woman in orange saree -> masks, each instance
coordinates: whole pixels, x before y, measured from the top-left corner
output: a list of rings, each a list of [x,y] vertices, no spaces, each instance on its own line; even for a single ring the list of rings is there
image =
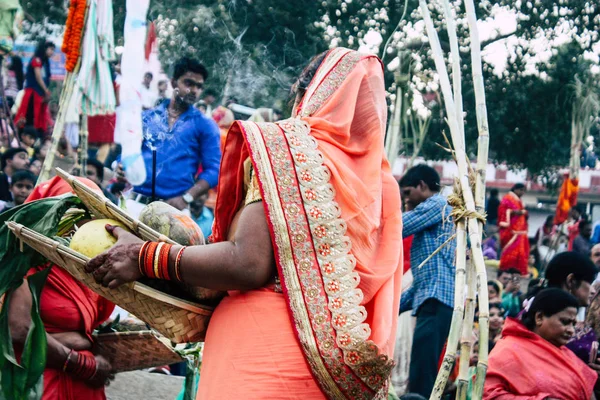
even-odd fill
[[[498,218],[501,249],[500,270],[506,270],[512,268],[518,269],[522,275],[528,275],[528,262],[530,249],[528,235],[527,212],[524,207],[521,198],[525,192],[525,186],[522,184],[516,184],[508,194],[501,201],[498,211]]]
[[[92,331],[109,317],[114,307],[112,303],[93,292],[60,267],[52,266],[41,294],[40,313],[47,336],[47,363],[44,371],[42,400],[75,400],[79,399],[100,400],[106,399],[104,387],[110,372],[110,365],[102,356],[95,356],[91,353],[92,345]],[[10,302],[9,319],[11,334],[17,349],[23,344],[28,333],[31,321],[29,317],[32,300],[28,285],[25,281],[13,294]],[[70,185],[58,176],[37,186],[25,202],[63,195],[71,191]],[[51,266],[49,264],[30,268],[27,277]],[[95,190],[101,190],[89,179],[79,178],[85,184]]]
[[[228,133],[222,164],[212,244],[188,248],[180,259],[181,280],[189,284],[228,290],[229,294],[216,308],[207,332],[198,399],[229,398],[278,398],[381,399],[387,396],[393,356],[402,274],[401,212],[399,190],[383,151],[386,110],[382,64],[377,58],[338,47],[328,52],[310,67],[320,66],[312,77],[303,74],[293,118],[275,123],[236,122]],[[140,277],[137,254],[144,251],[142,244],[132,236],[117,228],[108,228],[118,239],[117,245],[87,265],[100,283],[113,287]],[[176,262],[181,248],[175,246],[169,253],[169,266]]]

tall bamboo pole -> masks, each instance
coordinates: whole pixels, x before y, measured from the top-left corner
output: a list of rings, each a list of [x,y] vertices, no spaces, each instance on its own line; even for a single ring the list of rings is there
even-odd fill
[[[61,93],[59,104],[59,108],[53,131],[51,138],[51,145],[43,164],[37,181],[36,186],[49,179],[54,163],[55,156],[57,152],[60,139],[63,134],[67,109],[70,103],[76,83],[78,74],[81,64],[81,52],[83,48],[84,36],[86,31],[85,27],[87,23],[89,11],[89,3],[87,1],[84,19],[84,29],[82,29],[80,40],[80,55],[73,72],[68,72]]]
[[[470,35],[471,62],[476,106],[476,115],[478,127],[478,142],[476,176],[475,199],[477,211],[483,215],[485,204],[486,171],[489,147],[489,131],[483,74],[482,70],[480,41],[478,32],[476,11],[473,0],[465,0],[466,12]],[[479,322],[480,336],[477,372],[477,376],[472,396],[474,400],[482,399],[483,389],[488,364],[489,308],[489,301],[487,289],[487,273],[484,263],[475,263],[477,271],[477,282],[479,289]]]
[[[475,267],[470,259],[467,263],[467,292],[463,324],[462,327],[458,382],[457,387],[458,387],[457,394],[459,400],[466,400],[468,389],[469,377],[468,375],[471,350],[473,346],[473,325],[475,310],[475,306],[477,287],[475,280],[476,276]]]
[[[464,143],[461,137],[459,125],[459,118],[455,104],[452,90],[440,43],[425,0],[418,0],[425,23],[437,70],[440,77],[440,82],[449,124],[458,170],[458,178],[463,204],[463,217],[467,217],[467,230],[471,245],[472,257],[477,273],[477,279],[479,288],[480,308],[480,326],[482,334],[480,334],[480,358],[482,354],[484,362],[480,359],[478,366],[478,370],[482,369],[484,377],[487,366],[487,352],[488,322],[489,318],[488,307],[487,285],[482,284],[482,280],[487,280],[481,243],[482,233],[475,204],[473,192],[470,185],[469,174],[469,164]]]
[[[466,279],[466,260],[467,234],[464,220],[457,222],[456,235],[456,273],[454,297],[454,306],[448,340],[447,339],[446,351],[431,395],[430,400],[439,400],[444,392],[448,378],[453,367],[455,361],[461,329],[464,311],[464,298]]]

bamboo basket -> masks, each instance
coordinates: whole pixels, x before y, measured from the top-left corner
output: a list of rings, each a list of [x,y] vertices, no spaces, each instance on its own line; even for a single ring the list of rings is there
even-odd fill
[[[115,373],[137,370],[181,362],[182,358],[171,348],[164,338],[157,337],[157,335],[151,331],[139,331],[137,332],[119,332],[99,334],[94,334],[94,353],[102,355],[110,362]]]
[[[161,234],[147,225],[132,217],[123,210],[113,203],[103,195],[94,191],[82,183],[74,176],[59,168],[56,168],[56,174],[69,183],[75,193],[96,217],[111,219],[117,220],[123,224],[137,236],[146,241],[153,241],[164,242],[176,245],[177,243],[166,236]]]
[[[204,340],[209,320],[213,311],[212,307],[185,301],[152,288],[138,282],[134,282],[114,289],[109,289],[96,282],[92,275],[84,270],[89,258],[63,245],[20,224],[10,221],[6,225],[19,239],[40,253],[50,261],[66,270],[75,278],[83,283],[95,292],[141,319],[174,343],[200,342]]]

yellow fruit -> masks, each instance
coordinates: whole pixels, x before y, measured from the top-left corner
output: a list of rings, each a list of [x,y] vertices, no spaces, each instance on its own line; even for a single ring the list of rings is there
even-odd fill
[[[123,224],[115,220],[109,219],[98,219],[87,222],[78,229],[73,236],[70,243],[70,248],[88,257],[92,258],[107,250],[116,243],[116,239],[106,231],[105,226],[108,224],[121,227],[127,229]]]

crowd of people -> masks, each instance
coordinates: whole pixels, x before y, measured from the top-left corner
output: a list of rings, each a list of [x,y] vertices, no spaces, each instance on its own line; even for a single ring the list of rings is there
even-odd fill
[[[127,180],[117,147],[109,143],[110,151],[90,153],[83,182],[116,202],[125,202],[131,213],[157,199],[189,214],[212,243],[206,246],[170,246],[157,263],[161,271],[177,270],[177,279],[188,285],[229,292],[214,312],[208,331],[197,398],[280,398],[283,392],[290,398],[373,398],[386,391],[394,358],[409,357],[405,374],[406,387],[396,387],[406,400],[430,397],[448,338],[454,305],[456,243],[450,205],[441,192],[440,177],[433,167],[422,164],[409,168],[397,182],[383,151],[387,109],[382,68],[377,58],[340,48],[313,57],[293,88],[295,120],[275,125],[282,112],[262,108],[246,122],[236,121],[227,101],[219,106],[216,92],[202,91],[211,74],[198,60],[184,57],[175,62],[172,75],[152,89],[153,74],[147,72],[140,83],[144,137],[141,151],[146,165],[146,182],[133,186]],[[501,200],[493,189],[486,204],[488,237],[483,247],[487,258],[500,260],[496,279],[489,280],[489,369],[484,390],[484,399],[594,399],[600,364],[597,358],[600,333],[600,297],[596,277],[600,263],[600,235],[575,207],[568,221],[556,227],[549,218],[529,245],[524,184],[518,184]],[[42,318],[47,331],[48,345],[44,399],[104,398],[104,385],[111,377],[109,362],[91,352],[90,332],[108,318],[114,307],[55,267],[41,295]],[[25,78],[19,78],[18,57],[12,57],[5,78],[16,83],[13,114],[4,117],[0,180],[0,210],[69,191],[59,178],[34,188],[48,149],[52,125],[48,60],[55,46],[44,41],[26,68]],[[118,239],[116,246],[87,264],[97,281],[112,289],[148,274],[139,264],[152,246],[116,227],[107,229]],[[30,325],[31,293],[24,282],[10,303],[10,322],[14,343],[23,345]],[[414,318],[409,343],[398,341],[397,326]],[[530,267],[532,254],[549,261],[533,273]],[[477,337],[470,358],[470,377],[474,376],[478,344]],[[455,374],[445,389],[448,396],[456,390]],[[402,276],[412,276],[412,283],[403,291]],[[65,137],[64,155],[74,155]],[[82,312],[63,313],[64,307]],[[175,279],[164,275],[149,278]]]

